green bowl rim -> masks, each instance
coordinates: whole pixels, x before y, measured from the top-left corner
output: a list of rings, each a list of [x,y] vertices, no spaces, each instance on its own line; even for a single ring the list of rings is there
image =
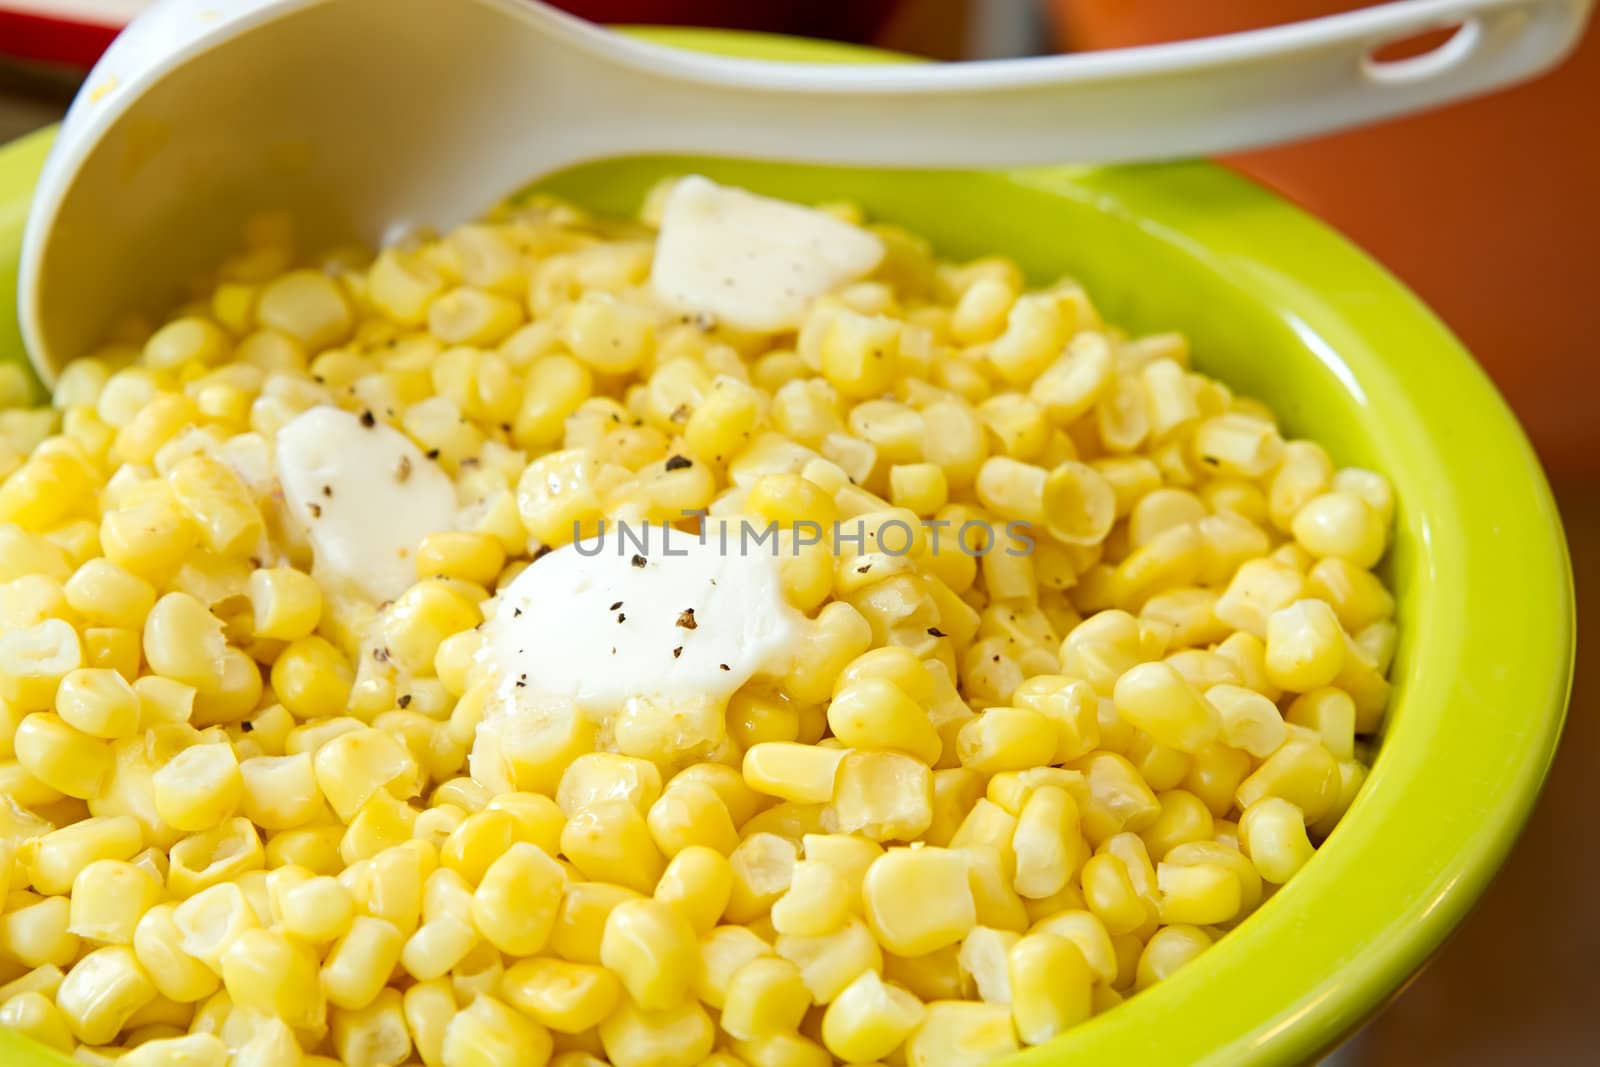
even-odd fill
[[[1485,889],[1533,808],[1559,740],[1571,680],[1575,624],[1571,569],[1554,501],[1537,460],[1510,410],[1462,346],[1405,286],[1338,234],[1281,198],[1213,164],[1051,168],[972,177],[1071,198],[1126,218],[1265,301],[1300,334],[1306,346],[1376,412],[1363,427],[1384,455],[1402,455],[1413,474],[1396,519],[1427,552],[1416,564],[1421,618],[1411,620],[1396,666],[1419,664],[1404,702],[1445,710],[1430,717],[1402,716],[1352,810],[1310,865],[1234,932],[1174,977],[1051,1043],[1007,1060],[1022,1067],[1101,1056],[1122,1064],[1257,1064],[1308,1060],[1354,1029],[1424,963]],[[758,34],[669,28],[629,29],[654,41],[704,51],[790,61],[879,62],[906,59],[854,46]],[[47,130],[0,149],[0,188],[21,202],[0,200],[0,271],[7,268],[30,186],[50,140]],[[0,1031],[0,1047],[19,1057],[34,1046]],[[7,308],[0,310],[0,338],[8,331]],[[1226,223],[1211,207],[1226,204]]]

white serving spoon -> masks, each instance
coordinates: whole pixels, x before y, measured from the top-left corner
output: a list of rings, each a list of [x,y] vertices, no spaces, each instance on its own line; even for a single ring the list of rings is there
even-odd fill
[[[470,218],[536,177],[578,162],[621,155],[679,153],[884,167],[975,167],[1178,158],[1249,147],[1379,120],[1502,87],[1546,70],[1574,47],[1593,0],[1406,0],[1319,20],[1225,37],[1111,52],[948,65],[782,64],[693,54],[615,35],[529,0],[160,0],[113,42],[69,111],[35,193],[19,267],[20,320],[33,363],[46,378],[96,342],[114,313],[167,300],[236,241],[243,218],[264,207],[291,209],[313,241],[377,240],[396,223],[448,225]],[[1375,49],[1425,30],[1460,25],[1447,44],[1413,59],[1378,63]]]

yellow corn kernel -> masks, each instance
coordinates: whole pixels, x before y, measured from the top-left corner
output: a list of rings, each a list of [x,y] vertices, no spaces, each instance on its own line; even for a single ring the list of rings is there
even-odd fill
[[[392,661],[401,669],[426,676],[431,674],[433,661],[440,643],[449,636],[472,628],[482,620],[476,606],[441,580],[430,579],[419,582],[404,593],[384,614],[382,625],[385,643]]]
[[[881,973],[883,968],[883,952],[872,933],[860,919],[851,917],[842,928],[828,934],[815,936],[779,935],[774,947],[778,955],[796,965],[816,1004],[828,1004],[860,974],[868,970]]]
[[[660,1011],[647,1010],[626,1001],[598,1027],[606,1056],[614,1067],[696,1067],[706,1061],[715,1041],[715,1027],[702,1007],[692,1001],[686,1001]]]
[[[652,840],[648,825],[636,807],[626,800],[607,800],[593,803],[574,811],[561,832],[561,852],[587,879],[611,882],[644,894],[652,891],[665,867],[664,859]]]
[[[725,925],[717,927],[701,936],[698,947],[699,959],[694,978],[694,995],[713,1009],[720,1010],[724,1007],[726,994],[730,991],[733,975],[751,960],[771,955],[773,949],[767,942],[744,926]]]
[[[914,1067],[980,1067],[1019,1049],[1010,1010],[1006,1005],[951,1001],[936,1001],[926,1005],[923,1021],[905,1042],[906,1063]]]
[[[744,781],[756,791],[799,803],[825,803],[833,798],[839,766],[847,751],[786,742],[769,742],[753,746],[746,752],[743,763]]]
[[[71,1054],[76,1042],[67,1018],[49,997],[39,991],[23,991],[0,1002],[0,1026],[62,1053]]]
[[[1118,714],[1162,744],[1189,753],[1196,752],[1212,743],[1221,733],[1221,720],[1216,708],[1207,703],[1171,665],[1160,661],[1138,665],[1125,672],[1115,685],[1114,698]]]
[[[249,576],[248,595],[253,609],[253,632],[256,637],[288,641],[294,641],[310,636],[322,616],[323,600],[320,586],[308,575],[289,567],[255,569]]]
[[[144,654],[154,672],[193,687],[201,694],[215,694],[223,684],[226,644],[222,624],[197,598],[185,593],[169,593],[156,603],[145,622],[143,640]]]
[[[70,966],[80,955],[81,941],[67,930],[70,920],[70,903],[64,896],[48,896],[35,902],[13,904],[0,918],[0,949],[10,958],[28,967],[51,965],[62,967]]]
[[[64,975],[60,967],[53,964],[46,964],[29,970],[18,977],[0,986],[0,1005],[14,997],[29,992],[39,993],[52,998],[58,990]]]
[[[213,828],[187,837],[175,844],[169,852],[168,888],[177,896],[186,896],[249,870],[260,870],[264,865],[264,855],[256,827],[245,818],[233,816]]]
[[[1323,745],[1337,760],[1349,760],[1354,758],[1354,736],[1357,714],[1355,704],[1351,696],[1338,688],[1326,687],[1305,692],[1292,702],[1285,716],[1287,723],[1315,731],[1321,738]]]
[[[156,904],[161,894],[161,886],[142,870],[125,861],[99,860],[86,866],[73,881],[68,931],[79,938],[98,944],[132,944],[135,930],[144,913]]]
[[[1301,597],[1304,589],[1304,577],[1296,570],[1276,561],[1265,559],[1248,560],[1240,566],[1213,609],[1217,617],[1228,624],[1264,640],[1267,636],[1268,620],[1275,612],[1290,605]]]
[[[102,1045],[112,1041],[134,1013],[157,996],[155,986],[139,964],[131,947],[116,945],[97,949],[81,958],[68,972],[56,995],[56,1003],[77,1038],[87,1044]]]
[[[654,898],[670,905],[681,913],[699,936],[704,936],[715,927],[731,899],[733,876],[731,864],[720,851],[701,845],[691,845],[677,852],[669,863],[654,891]]]
[[[506,970],[500,986],[500,994],[506,1002],[549,1029],[566,1034],[577,1034],[596,1026],[611,1015],[621,1001],[622,987],[616,975],[604,968],[554,959],[541,958],[521,961]]]
[[[1312,499],[1295,514],[1291,528],[1297,543],[1318,559],[1333,557],[1342,558],[1360,568],[1372,568],[1382,556],[1387,546],[1387,521],[1364,497],[1354,492],[1335,490]]]
[[[13,740],[17,761],[34,778],[65,795],[89,800],[99,793],[102,782],[112,770],[112,752],[107,744],[76,729],[61,720],[59,716],[45,712],[37,712],[24,718],[17,726]]]
[[[291,642],[272,663],[272,690],[296,718],[325,718],[343,711],[350,699],[350,686],[355,674],[343,653],[315,634]]]
[[[1051,720],[1041,713],[1030,708],[988,708],[961,727],[957,741],[957,753],[962,765],[981,773],[1021,770],[1046,764],[1053,759],[1057,742],[1057,731]]]
[[[225,744],[201,744],[184,749],[155,771],[152,777],[153,799],[156,811],[162,820],[177,830],[195,832],[210,829],[233,815],[244,796],[244,781],[232,747]]]
[[[131,817],[118,815],[83,819],[39,836],[33,854],[31,877],[34,889],[49,896],[66,894],[80,871],[96,859],[131,860],[143,846],[143,832],[139,822]]]
[[[1064,789],[1054,786],[1043,786],[1032,791],[1020,812],[1012,839],[1015,862],[1014,887],[1021,896],[1036,899],[1053,895],[1064,887],[1087,851],[1080,829],[1077,805]]]
[[[351,310],[334,281],[317,270],[297,270],[281,275],[264,286],[259,293],[256,310],[256,319],[259,326],[289,336],[313,352],[337,344],[348,336],[351,326]]]
[[[1290,801],[1270,796],[1246,807],[1240,822],[1240,837],[1253,865],[1264,881],[1282,885],[1310,860],[1314,852],[1307,835],[1304,814]]]
[[[519,447],[526,449],[547,449],[561,442],[564,420],[588,398],[593,388],[592,375],[586,366],[564,352],[539,356],[528,368],[520,407],[513,423],[512,438]]]
[[[178,947],[185,956],[203,964],[215,974],[220,975],[222,954],[237,936],[244,931],[259,926],[260,921],[238,884],[225,882],[204,889],[177,904],[171,914],[171,925],[179,935]],[[197,987],[202,984],[194,977],[183,975],[185,981]]]
[[[605,374],[620,374],[637,370],[652,353],[655,347],[654,327],[648,314],[640,308],[620,302],[610,294],[589,291],[570,307],[561,337],[573,355],[596,371]]]
[[[1249,809],[1266,797],[1279,797],[1298,807],[1307,819],[1314,821],[1322,817],[1338,798],[1340,787],[1340,776],[1336,759],[1320,742],[1291,737],[1237,787],[1237,796],[1240,808]]]
[[[1210,864],[1194,864],[1172,865],[1162,863],[1156,870],[1161,897],[1160,906],[1162,922],[1168,924],[1208,925],[1228,922],[1238,915],[1242,901],[1242,893],[1238,877],[1225,866]]]
[[[766,914],[772,905],[789,888],[797,855],[794,842],[772,833],[756,832],[749,834],[728,857],[733,878],[726,913],[729,920],[735,922],[747,922]]]
[[[796,473],[774,473],[764,475],[753,482],[746,497],[745,509],[753,515],[786,528],[802,522],[816,523],[826,526],[838,517],[837,507],[829,494],[809,480]]]
[[[446,1067],[521,1067],[549,1062],[554,1045],[547,1030],[494,997],[485,995],[475,998],[471,1004],[456,1014],[446,1025],[440,1051],[440,1062]]]
[[[1041,1044],[1087,1018],[1091,1013],[1091,988],[1093,979],[1083,955],[1074,942],[1051,932],[1031,933],[1011,947],[1008,957],[1012,1010],[1018,1035],[1024,1044]]]
[[[1159,813],[1159,804],[1150,788],[1127,759],[1114,753],[1101,751],[1079,761],[1078,768],[1084,773],[1088,787],[1087,800],[1080,799],[1081,822],[1085,837],[1094,845],[1124,830],[1137,833],[1154,822]]]
[[[931,765],[938,761],[942,744],[926,710],[888,679],[869,677],[847,684],[837,692],[828,709],[828,720],[833,732],[845,745],[860,749],[901,751]]]
[[[428,1067],[439,1067],[443,1063],[442,1052],[446,1029],[457,1012],[457,1002],[448,979],[437,979],[433,981],[417,983],[406,990],[403,996],[402,1009],[407,1027],[418,1055]]]
[[[962,344],[970,345],[992,340],[1005,328],[1007,314],[1019,293],[1004,280],[995,278],[978,278],[961,294],[951,312],[950,327],[952,335]]]
[[[136,678],[141,662],[140,637],[138,631],[131,629],[103,627],[88,627],[83,632],[83,661],[87,667],[113,671],[129,682]]]
[[[908,956],[921,955],[961,940],[976,923],[976,908],[967,879],[967,859],[958,851],[935,848],[908,849],[894,848],[871,864],[862,883],[862,899],[865,916],[877,940],[892,953]]]
[[[1267,627],[1265,666],[1268,679],[1276,686],[1296,692],[1304,692],[1332,684],[1344,665],[1345,636],[1331,607],[1322,600],[1307,599],[1296,601],[1269,616]]]
[[[241,786],[239,810],[252,822],[268,830],[283,830],[305,825],[325,811],[324,801],[316,782],[312,757],[309,753],[301,752],[292,755],[251,757],[238,764]]]
[[[392,734],[374,727],[341,734],[317,749],[313,762],[317,784],[337,815],[348,823],[373,794],[381,789],[408,796],[416,792],[418,768],[415,760],[405,745]]]
[[[840,764],[832,803],[823,812],[824,827],[830,832],[859,834],[877,841],[915,839],[927,829],[933,818],[933,776],[927,765],[913,758],[892,752],[852,751]]]
[[[138,728],[140,715],[139,700],[131,686],[122,676],[111,670],[85,668],[72,671],[63,677],[57,691],[55,703],[58,714],[69,725],[90,736],[109,739],[131,736]]]
[[[889,472],[889,485],[891,500],[895,507],[906,509],[924,518],[933,516],[948,503],[950,489],[944,469],[934,462],[892,465]]]
[[[795,864],[788,889],[772,906],[771,919],[777,933],[810,936],[826,934],[838,928],[844,923],[859,892],[859,883],[851,884],[851,873],[815,859],[807,859]],[[807,835],[809,839],[816,839],[818,835]]]
[[[721,462],[744,446],[751,436],[760,418],[765,396],[758,390],[732,377],[722,375],[715,380],[710,391],[688,417],[683,430],[685,442],[693,453],[705,459]]]
[[[829,1004],[822,1018],[822,1038],[827,1049],[842,1061],[862,1062],[886,1057],[901,1045],[922,1023],[925,1016],[924,1006],[913,994],[897,986],[884,983],[876,972],[869,970],[862,973]]]
[[[688,997],[699,957],[699,946],[693,930],[677,910],[662,901],[643,899],[622,902],[612,909],[606,920],[600,951],[601,962],[619,977],[634,1003],[648,1011],[662,1010],[675,1006]]]
[[[401,964],[412,977],[424,981],[445,976],[478,944],[478,934],[469,920],[447,911],[421,924],[406,941],[401,954]]]
[[[600,962],[599,949],[607,916],[615,906],[625,900],[637,899],[639,894],[622,886],[601,882],[571,882],[568,886],[550,937],[550,949],[561,958],[580,963],[596,964]]]
[[[456,578],[486,586],[492,584],[505,565],[505,552],[497,541],[485,534],[456,531],[428,534],[417,547],[415,561],[418,578],[441,577]]]
[[[651,806],[645,818],[653,840],[664,856],[675,857],[688,848],[704,847],[725,855],[738,846],[739,834],[721,797],[708,785],[698,782],[674,783]]]
[[[488,941],[508,955],[530,956],[544,947],[555,924],[567,878],[561,867],[537,846],[524,842],[515,842],[490,865],[474,893],[472,907],[472,921]]]
[[[221,462],[203,454],[196,454],[181,460],[168,475],[174,501],[198,531],[205,549],[221,555],[242,555],[254,550],[264,534],[263,519],[247,487],[233,471]]]
[[[1159,861],[1172,849],[1187,842],[1211,840],[1214,829],[1214,818],[1206,804],[1196,794],[1180,789],[1172,789],[1159,793],[1160,813],[1154,822],[1140,834],[1150,856]]]
[[[306,868],[284,867],[273,871],[268,875],[273,915],[287,933],[306,942],[317,944],[330,942],[350,931],[354,917],[354,901],[349,891],[334,878],[326,875],[314,875]]]
[[[1138,963],[1135,989],[1142,990],[1169,977],[1181,967],[1191,961],[1212,944],[1211,938],[1203,929],[1189,925],[1172,925],[1159,930],[1146,945]]]
[[[60,680],[82,665],[82,650],[77,633],[69,623],[60,619],[45,619],[32,626],[0,634],[0,699],[9,703],[18,711],[39,711],[51,708]]]
[[[332,1049],[340,1062],[348,1067],[377,1067],[404,1061],[410,1052],[412,1045],[402,1007],[403,999],[399,990],[385,989],[370,1005],[355,1011],[336,1009],[331,1013],[331,1035]]]
[[[982,796],[983,780],[979,774],[967,768],[952,768],[935,771],[932,776],[932,818],[921,838],[931,845],[948,846],[972,806]]]
[[[822,336],[819,355],[821,374],[844,395],[854,398],[864,398],[887,392],[892,386],[897,375],[901,337],[899,323],[889,317],[864,315],[841,309],[834,312]]]
[[[347,930],[328,952],[321,969],[321,988],[331,1004],[349,1010],[356,1010],[371,1004],[381,991],[400,960],[406,943],[405,935],[392,922],[366,915],[359,915],[352,920]]]
[[[604,752],[594,752],[579,756],[570,763],[563,774],[556,795],[557,804],[569,818],[582,808],[603,801],[626,800],[641,814],[645,813],[661,794],[662,782],[659,769],[651,761]]]
[[[1218,710],[1222,721],[1222,738],[1228,745],[1264,759],[1281,746],[1287,735],[1283,717],[1274,703],[1259,692],[1233,685],[1217,685],[1208,690],[1205,699]]]
[[[83,563],[66,582],[63,588],[68,604],[88,621],[99,625],[129,628],[141,627],[155,602],[155,592],[150,583],[105,558],[96,557]]]
[[[750,960],[733,972],[729,982],[720,1020],[720,1027],[734,1039],[750,1040],[776,1034],[793,1032],[798,1028],[813,1000],[799,969],[792,961],[777,957],[765,956]]]

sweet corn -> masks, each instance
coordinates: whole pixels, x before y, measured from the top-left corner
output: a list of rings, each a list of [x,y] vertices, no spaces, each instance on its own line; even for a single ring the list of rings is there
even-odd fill
[[[812,997],[797,966],[789,960],[771,956],[763,956],[751,960],[736,970],[730,977],[719,1023],[721,1029],[735,1039],[748,1040],[796,1031],[812,1003]]]
[[[1241,840],[1262,880],[1276,884],[1283,884],[1311,858],[1313,849],[1309,841],[1303,811],[1287,800],[1269,796],[1246,808],[1240,822]]]
[[[654,892],[654,897],[676,908],[688,921],[697,934],[702,937],[713,929],[727,907],[733,890],[733,872],[731,864],[720,851],[701,845],[691,845],[679,851],[668,864]]]
[[[648,1012],[675,1007],[689,995],[699,954],[698,943],[692,928],[679,912],[663,902],[645,899],[624,901],[612,909],[606,920],[600,948],[601,963],[618,975],[635,1004]]]
[[[440,1046],[439,1061],[445,1067],[518,1067],[549,1062],[553,1049],[553,1042],[547,1030],[492,996],[485,995],[476,998],[447,1023]]]
[[[920,955],[961,940],[976,923],[976,907],[966,880],[967,864],[965,857],[955,850],[932,848],[916,849],[890,849],[867,869],[862,888],[864,915],[878,941],[897,955]]]
[[[1388,694],[1395,600],[1370,569],[1387,550],[1395,493],[1380,474],[1338,469],[1315,443],[1283,440],[1266,408],[1193,371],[1181,336],[1125,337],[1069,282],[1031,292],[1006,260],[938,265],[922,242],[881,226],[885,264],[807,312],[787,350],[707,317],[665,315],[644,299],[651,238],[538,198],[440,238],[413,236],[373,259],[342,251],[297,271],[283,220],[256,223],[215,284],[163,323],[133,324],[61,377],[55,410],[0,419],[0,720],[0,786],[19,806],[0,822],[2,1022],[85,1056],[154,1062],[496,1064],[800,1067],[833,1063],[969,1064],[1043,1041],[1173,972],[1295,872],[1355,799]],[[479,731],[492,709],[477,627],[532,555],[623,516],[677,522],[685,508],[782,524],[857,522],[864,540],[850,553],[779,536],[783,596],[809,619],[791,666],[665,722],[644,703]],[[413,546],[417,583],[381,609],[322,585],[299,524],[272,495],[272,436],[300,411],[332,402],[402,428],[457,484],[465,520]]]
[[[140,919],[160,898],[162,887],[144,871],[125,861],[101,860],[88,864],[75,879],[72,885],[68,932],[91,943],[131,945]]]
[[[488,867],[474,892],[471,920],[485,938],[507,955],[530,956],[544,947],[555,924],[567,877],[559,865],[537,846],[521,841],[514,843]]]
[[[507,1004],[528,1015],[541,1025],[562,1034],[578,1034],[598,1025],[614,1012],[622,999],[622,987],[615,974],[601,967],[545,958],[524,960],[507,969],[501,983],[500,994]]]
[[[1159,930],[1147,943],[1137,965],[1136,989],[1142,990],[1169,977],[1181,967],[1191,961],[1212,943],[1209,935],[1202,929],[1189,925],[1172,925]]]
[[[830,832],[857,833],[877,841],[914,839],[928,828],[933,818],[932,774],[925,764],[910,757],[891,752],[852,751],[840,762],[832,804],[823,810],[823,824]]]
[[[1011,946],[1006,959],[1011,995],[1011,1008],[1018,1036],[1023,1043],[1031,1045],[1041,1044],[1088,1017],[1091,1011],[1090,994],[1093,978],[1082,953],[1073,941],[1053,933],[1040,932],[1029,934]]]
[[[715,1040],[715,1027],[702,1007],[693,1001],[686,1001],[661,1011],[651,1011],[625,1001],[598,1029],[606,1056],[615,1067],[695,1067],[704,1062],[711,1051]]]
[[[133,1015],[157,996],[155,985],[139,964],[132,949],[121,944],[97,949],[85,955],[69,970],[56,995],[56,1003],[75,1037],[87,1044],[98,1045],[109,1043]]]
[[[905,1041],[905,1054],[908,1067],[979,1067],[1019,1049],[1010,1011],[1007,1006],[959,1001],[937,1001],[926,1005],[923,1021]]]

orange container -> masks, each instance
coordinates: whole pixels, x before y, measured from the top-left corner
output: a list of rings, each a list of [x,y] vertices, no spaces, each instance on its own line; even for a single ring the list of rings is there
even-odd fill
[[[1359,242],[1406,281],[1449,323],[1488,370],[1527,427],[1545,463],[1558,478],[1600,478],[1600,422],[1592,399],[1600,383],[1600,123],[1600,19],[1595,19],[1579,49],[1559,70],[1522,87],[1411,118],[1287,146],[1236,155],[1225,161],[1303,204]],[[1212,35],[1307,19],[1370,4],[1339,0],[1051,0],[1062,48],[1105,49]]]

